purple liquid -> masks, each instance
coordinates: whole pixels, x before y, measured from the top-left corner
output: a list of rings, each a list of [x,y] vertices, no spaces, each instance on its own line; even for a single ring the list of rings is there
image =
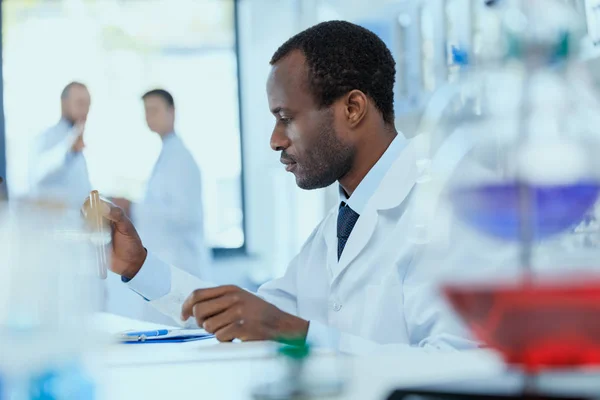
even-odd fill
[[[519,240],[521,235],[520,183],[513,183],[494,184],[456,189],[450,193],[450,198],[457,216],[476,229],[490,235],[507,240]],[[532,232],[532,239],[542,239],[555,234],[563,232],[580,223],[594,204],[600,193],[600,187],[599,183],[581,182],[576,184],[549,186],[529,186],[529,212],[526,217],[530,218],[530,224]]]

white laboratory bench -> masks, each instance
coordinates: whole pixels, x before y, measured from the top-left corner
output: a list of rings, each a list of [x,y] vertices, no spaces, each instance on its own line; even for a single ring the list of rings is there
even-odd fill
[[[276,354],[277,345],[271,342],[223,343],[211,339],[197,342],[161,344],[112,344],[104,347],[92,356],[93,363],[98,367],[100,399],[136,399],[153,400],[198,398],[215,399],[251,399],[253,387],[272,379],[281,369]],[[425,352],[419,348],[361,357],[337,356],[326,352],[318,352],[310,359],[309,370],[319,374],[342,373],[347,379],[347,387],[341,399],[384,399],[396,387],[448,382],[468,378],[484,378],[500,374],[504,369],[502,362],[492,353],[485,351],[446,353]],[[138,330],[153,329],[158,326],[107,314],[99,314],[95,320],[101,330],[111,333],[132,329]]]

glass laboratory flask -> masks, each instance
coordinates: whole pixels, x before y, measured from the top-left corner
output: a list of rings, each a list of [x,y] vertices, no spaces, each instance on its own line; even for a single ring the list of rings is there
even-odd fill
[[[435,94],[425,112],[419,133],[424,138],[418,163],[421,173],[416,189],[418,216],[415,233],[422,242],[432,242],[442,229],[440,215],[449,216],[452,225],[446,230],[449,247],[464,246],[474,255],[459,274],[480,276],[479,283],[456,283],[445,288],[452,304],[478,338],[500,351],[508,362],[523,366],[530,371],[541,367],[600,363],[600,343],[597,328],[588,321],[600,319],[600,283],[599,252],[555,246],[556,242],[568,242],[578,227],[590,220],[600,193],[600,131],[600,107],[585,67],[577,60],[577,46],[582,34],[579,15],[564,2],[544,0],[504,1],[500,13],[503,43],[488,44],[494,57],[478,59],[468,75]]]
[[[525,248],[536,242],[566,232],[581,223],[594,205],[600,193],[600,160],[596,155],[600,147],[600,134],[596,131],[600,118],[600,107],[585,70],[576,60],[576,44],[579,34],[575,13],[559,1],[510,1],[504,16],[505,58],[501,61],[487,60],[475,65],[465,77],[436,93],[424,115],[419,134],[425,138],[420,159],[421,182],[443,195],[434,197],[448,202],[455,216],[475,231],[497,239],[521,244]],[[531,260],[521,260],[527,265]]]
[[[69,209],[59,204],[24,202],[0,202],[0,260],[0,355],[0,379],[2,383],[1,399],[95,399],[95,385],[84,359],[85,352],[93,349],[99,337],[88,328],[91,314],[99,310],[102,287],[97,275],[95,249],[89,237],[89,232],[78,210]]]

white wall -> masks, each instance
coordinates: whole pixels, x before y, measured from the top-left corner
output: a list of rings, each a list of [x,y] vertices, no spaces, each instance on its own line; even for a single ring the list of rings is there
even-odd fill
[[[279,154],[270,149],[269,142],[275,120],[269,111],[266,93],[266,82],[270,69],[269,60],[277,48],[296,33],[316,22],[315,0],[241,0],[239,7],[240,66],[241,70],[243,147],[247,234],[247,244],[250,258],[241,260],[224,260],[220,262],[226,270],[228,266],[239,263],[242,270],[247,270],[253,280],[262,281],[283,273],[289,262],[298,251],[302,244],[325,214],[325,191],[303,191],[297,188],[293,176],[285,171],[279,160]]]

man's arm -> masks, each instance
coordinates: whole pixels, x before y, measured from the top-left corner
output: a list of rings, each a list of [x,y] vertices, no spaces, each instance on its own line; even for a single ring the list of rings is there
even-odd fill
[[[111,271],[122,277],[124,282],[159,311],[172,318],[175,322],[184,326],[195,326],[193,320],[185,322],[181,320],[181,307],[186,297],[195,289],[213,286],[212,284],[204,282],[189,274],[165,263],[146,250],[134,226],[123,210],[106,199],[102,199],[100,213],[111,222],[112,237]],[[86,199],[81,211],[85,218],[94,211],[90,209],[89,199]]]
[[[229,341],[234,339],[249,340],[266,340],[289,341],[304,340],[310,332],[309,322],[297,316],[297,271],[303,256],[303,250],[291,261],[284,275],[263,285],[256,295],[235,286],[226,286],[210,289],[202,289],[193,291],[183,305],[183,318],[194,317],[198,325],[202,326],[208,331],[216,334],[218,340]],[[311,241],[312,235],[307,242]]]
[[[135,228],[123,210],[103,199],[102,215],[111,221],[113,233],[111,270],[122,277],[123,281],[158,310],[184,326],[195,326],[202,325],[212,317],[218,317],[210,312],[210,301],[217,297],[236,298],[236,308],[244,307],[242,320],[249,322],[244,327],[255,327],[262,316],[266,322],[278,321],[282,323],[281,333],[285,336],[291,330],[295,332],[299,326],[305,330],[307,322],[277,308],[277,303],[288,309],[295,309],[294,293],[285,294],[286,287],[296,286],[283,279],[287,283],[273,289],[271,299],[278,297],[282,300],[273,305],[255,295],[241,289],[229,286],[213,289],[206,289],[214,286],[195,277],[184,271],[166,264],[144,248]],[[90,212],[88,199],[81,210],[85,216]],[[261,336],[260,339],[273,339],[278,335],[271,337]],[[187,297],[189,307],[183,307]],[[248,336],[249,339],[259,339],[254,336]],[[229,296],[234,290],[236,294]],[[237,304],[238,299],[244,301]],[[214,325],[214,320],[209,326]]]
[[[203,281],[187,272],[167,264],[149,252],[147,257],[143,265],[131,280],[122,276],[123,281],[134,291],[150,303],[156,310],[169,317],[177,324],[187,328],[197,327],[195,318],[186,318],[182,321],[182,307],[186,299],[190,294],[199,289],[214,287],[215,285],[209,282]]]
[[[250,292],[235,286],[217,286],[194,277],[187,272],[166,264],[149,252],[141,268],[134,274],[132,279],[122,277],[129,287],[149,302],[155,309],[171,318],[177,323],[185,327],[195,327],[200,326],[213,333],[222,341],[230,341],[234,339],[251,340],[279,340],[305,338],[308,330],[308,322],[278,308],[277,304],[291,311],[295,306],[292,293],[286,293],[285,287],[289,279],[281,278],[279,284],[271,283],[272,290],[262,291],[271,300],[270,302]]]

